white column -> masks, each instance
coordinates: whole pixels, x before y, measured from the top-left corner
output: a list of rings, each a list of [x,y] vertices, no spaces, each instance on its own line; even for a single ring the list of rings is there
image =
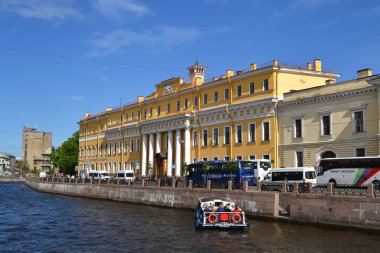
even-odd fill
[[[144,178],[146,175],[146,161],[147,155],[146,157],[147,153],[146,155],[147,149],[147,135],[143,135],[142,146],[142,153],[141,170],[141,174]]]
[[[160,153],[161,151],[161,133],[159,132],[157,132],[156,137],[156,153]]]
[[[168,131],[168,139],[167,160],[167,176],[170,177],[172,176],[172,166],[173,144],[173,135],[172,131]]]
[[[153,151],[154,143],[154,135],[153,133],[149,135],[149,148],[148,161],[153,167],[153,155],[154,149]]]
[[[176,132],[176,160],[175,158],[176,164],[176,177],[180,177],[181,175],[181,129],[177,129]]]
[[[186,164],[190,164],[191,163],[190,158],[190,149],[191,145],[190,132],[190,127],[187,126],[185,129],[184,138],[184,161]]]

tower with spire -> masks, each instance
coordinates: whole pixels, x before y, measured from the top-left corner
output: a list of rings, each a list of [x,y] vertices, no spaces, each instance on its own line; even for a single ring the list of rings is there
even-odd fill
[[[204,83],[205,77],[205,69],[208,67],[199,65],[197,60],[196,59],[196,63],[188,68],[189,72],[189,80],[192,84],[193,87],[198,86]]]

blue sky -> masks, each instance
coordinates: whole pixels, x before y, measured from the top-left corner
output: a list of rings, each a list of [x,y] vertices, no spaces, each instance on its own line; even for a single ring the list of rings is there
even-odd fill
[[[355,79],[357,70],[370,67],[378,74],[380,69],[380,2],[375,0],[270,0],[266,1],[252,0],[197,0],[192,1],[166,0],[159,1],[133,0],[0,0],[0,83],[1,97],[0,150],[21,157],[22,127],[26,126],[53,133],[53,145],[58,146],[78,129],[77,122],[88,112],[93,115],[104,109],[133,101],[140,95],[146,96],[154,91],[154,85],[170,77],[179,76],[187,77],[187,67],[198,61],[207,67],[206,79],[223,74],[229,68],[236,70],[248,68],[250,63],[254,61],[259,64],[275,60],[303,65],[319,57],[323,63],[323,67],[342,74],[341,80]]]

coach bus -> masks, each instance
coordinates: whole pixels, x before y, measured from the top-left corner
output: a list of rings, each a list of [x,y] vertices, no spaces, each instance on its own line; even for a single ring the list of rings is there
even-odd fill
[[[250,186],[254,185],[256,183],[254,173],[254,161],[206,161],[194,163],[188,165],[188,173],[187,180],[192,180],[194,187],[198,187],[205,184],[206,180],[211,180],[213,186],[223,188],[227,188],[228,183],[229,179],[233,181],[233,188],[243,188],[243,182],[247,181]]]
[[[337,186],[361,187],[365,187],[369,184],[375,184],[375,186],[378,190],[380,187],[380,156],[378,157],[357,157],[335,158],[325,158],[320,160],[316,165],[317,177],[317,181],[319,185],[325,185],[330,182]]]

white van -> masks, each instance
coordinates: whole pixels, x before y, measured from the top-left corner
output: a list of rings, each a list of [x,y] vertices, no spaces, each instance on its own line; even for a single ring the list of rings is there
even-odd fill
[[[282,182],[287,181],[288,183],[288,191],[292,192],[294,187],[293,185],[297,183],[309,183],[313,186],[317,185],[316,173],[314,167],[292,167],[290,168],[275,168],[271,169],[261,182],[262,189],[270,188],[269,185],[278,185],[278,186],[282,185]]]
[[[47,177],[47,173],[43,171],[42,170],[39,174],[39,177],[42,178],[46,178]]]
[[[122,171],[117,171],[115,178],[116,179],[125,180],[125,182],[131,181],[132,183],[135,179],[135,175],[133,170],[124,170]]]
[[[111,178],[108,173],[108,172],[104,170],[98,171],[94,170],[90,170],[88,175],[90,178],[97,179],[106,180],[110,178]]]

